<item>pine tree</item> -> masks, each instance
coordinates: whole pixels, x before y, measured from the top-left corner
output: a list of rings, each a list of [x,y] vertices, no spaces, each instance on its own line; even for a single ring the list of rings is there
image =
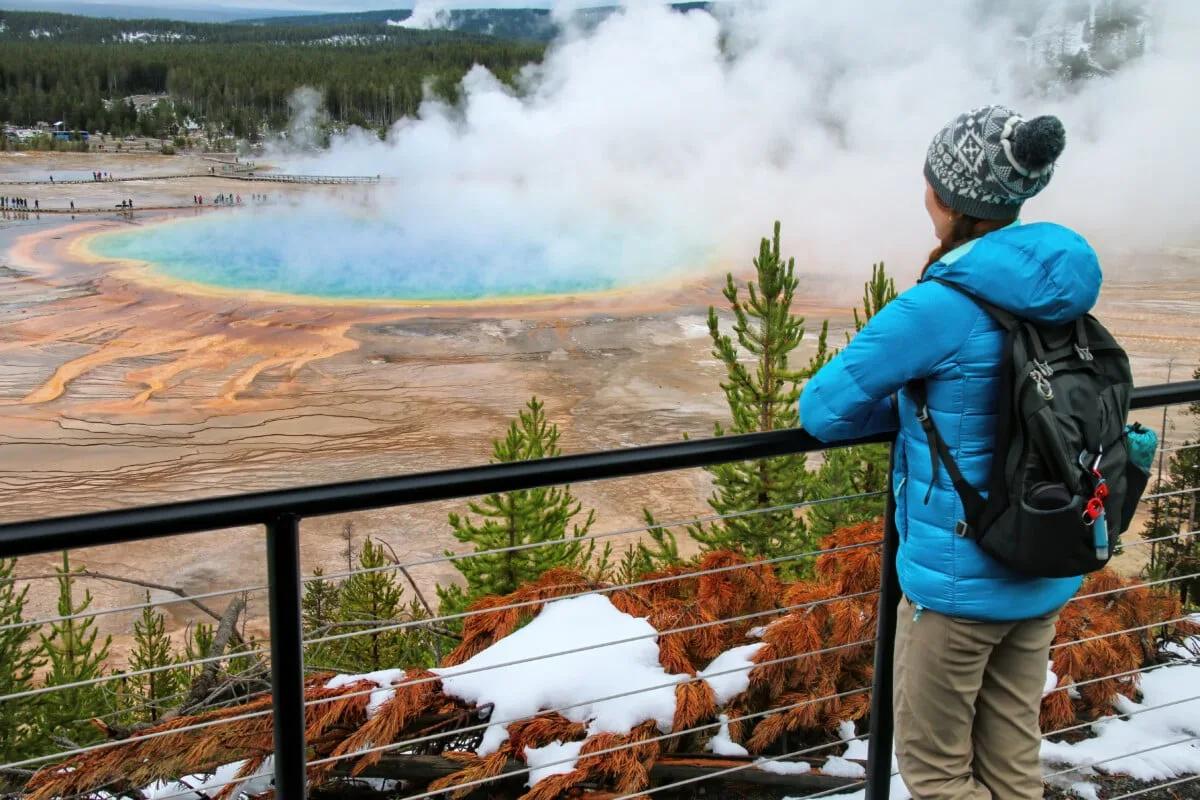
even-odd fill
[[[159,670],[148,674],[132,675],[124,679],[122,703],[136,721],[155,722],[172,706],[171,702],[182,688],[182,674],[175,670]],[[134,648],[129,657],[129,669],[133,672],[170,666],[176,661],[170,636],[166,632],[165,616],[152,607],[148,605],[142,609],[139,619],[134,622]],[[150,603],[150,593],[146,592],[146,602]]]
[[[44,662],[34,636],[35,626],[22,625],[29,587],[17,589],[15,575],[16,559],[0,560],[0,696],[27,691],[33,688],[35,674]],[[33,699],[0,701],[0,763],[6,763],[35,755],[37,736]],[[4,778],[0,775],[0,787],[4,786]]]
[[[212,624],[200,622],[194,625],[189,624],[186,630],[184,638],[184,660],[189,663],[205,659],[212,653],[212,648],[216,630]],[[204,666],[203,664],[194,664],[186,668],[185,677],[189,684],[198,677]]]
[[[339,584],[325,578],[323,569],[315,568],[312,580],[305,583],[302,601],[302,614],[303,628],[306,640],[328,634],[333,623],[338,619],[341,590]],[[319,667],[327,662],[329,646],[323,643],[306,645],[306,664]]]
[[[1188,577],[1200,572],[1200,536],[1188,535],[1200,530],[1200,460],[1200,403],[1192,403],[1187,413],[1197,422],[1197,438],[1184,441],[1171,458],[1166,479],[1155,484],[1153,494],[1167,494],[1149,501],[1150,520],[1142,531],[1143,537],[1156,539],[1167,536],[1180,537],[1154,544],[1154,553],[1147,571],[1152,579],[1172,579],[1180,600],[1186,607],[1200,605],[1200,578]],[[1192,375],[1200,380],[1200,367]]]
[[[89,719],[112,710],[110,698],[102,684],[68,687],[68,685],[102,678],[112,638],[107,636],[100,645],[94,617],[80,616],[92,605],[92,594],[85,590],[82,600],[76,601],[75,584],[76,571],[71,568],[68,552],[63,551],[62,566],[57,569],[59,590],[58,615],[68,618],[50,624],[50,634],[38,634],[50,668],[43,681],[46,687],[65,687],[40,696],[39,713],[43,734],[62,737],[81,745],[99,739],[99,732],[88,723]]]
[[[821,465],[811,476],[808,485],[809,496],[821,498],[848,497],[887,490],[888,483],[889,449],[884,444],[828,449]],[[838,529],[878,518],[883,512],[883,502],[878,496],[816,505],[809,508],[807,518],[810,529],[817,536],[824,536]],[[889,302],[897,297],[894,280],[886,276],[884,263],[873,264],[871,279],[864,284],[862,308],[853,310],[856,334]]]
[[[589,571],[596,581],[624,584],[635,582],[645,575],[685,563],[679,552],[677,539],[670,529],[659,524],[649,509],[643,509],[643,516],[647,526],[645,532],[649,538],[649,542],[641,541],[627,545],[618,560],[614,560],[614,549],[610,543],[606,543],[601,553]]]
[[[568,487],[549,487],[490,495],[467,506],[475,518],[455,513],[448,515],[456,539],[474,546],[477,556],[453,562],[467,582],[465,586],[438,587],[442,614],[460,613],[479,597],[509,593],[555,566],[583,566],[591,560],[593,550],[577,540],[588,532],[594,521],[594,511],[589,511],[581,522],[574,522],[583,509]],[[504,438],[493,442],[493,462],[505,463],[552,457],[560,455],[558,427],[547,420],[543,404],[535,397],[510,425]],[[544,542],[562,542],[517,550],[505,549]],[[482,554],[501,548],[503,552]]]
[[[384,630],[376,629],[427,617],[418,603],[405,604],[403,591],[392,570],[380,569],[391,564],[383,546],[367,538],[358,556],[359,571],[341,583],[337,604],[337,633],[358,633],[356,635],[327,644],[325,653],[339,668],[359,671],[430,666],[433,659],[428,630],[414,626]]]
[[[828,359],[827,321],[817,340],[817,351],[804,369],[794,369],[789,360],[805,335],[805,320],[790,313],[797,285],[794,259],[783,260],[780,245],[780,224],[776,222],[772,239],[762,239],[755,265],[757,281],[748,281],[744,301],[731,273],[723,291],[734,315],[733,336],[721,333],[717,309],[710,306],[708,323],[716,357],[725,365],[726,378],[721,384],[733,419],[729,427],[715,425],[716,436],[792,428],[798,424],[799,383]],[[714,492],[708,503],[718,515],[788,506],[801,502],[806,498],[806,456],[798,454],[714,466],[708,469],[713,478]],[[728,518],[709,525],[693,525],[687,531],[705,550],[734,549],[753,557],[772,557],[812,550],[813,539],[802,516],[791,507]],[[747,356],[754,360],[750,369],[744,360]]]

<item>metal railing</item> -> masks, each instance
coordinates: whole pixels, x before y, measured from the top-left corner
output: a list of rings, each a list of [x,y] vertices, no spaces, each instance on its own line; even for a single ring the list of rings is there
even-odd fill
[[[269,597],[270,650],[241,650],[235,657],[270,657],[271,710],[252,711],[140,737],[175,734],[272,714],[274,787],[280,798],[304,798],[307,768],[373,753],[390,753],[520,720],[495,720],[309,761],[305,739],[306,707],[335,700],[304,698],[304,647],[362,635],[462,620],[476,612],[443,615],[304,639],[300,599],[304,582],[300,569],[299,524],[305,518],[632,476],[824,450],[829,447],[800,428],[520,462],[247,494],[10,524],[0,526],[0,558],[140,541],[182,534],[258,525],[266,527],[267,584],[9,624],[5,628],[42,625],[69,619],[265,590]],[[674,627],[641,636],[537,655],[535,659],[554,658],[648,638],[692,631],[713,625],[762,619],[763,624],[792,611],[879,594],[875,636],[809,652],[784,655],[764,664],[785,663],[833,651],[875,645],[872,684],[711,723],[702,724],[621,745],[591,755],[667,741],[803,706],[870,692],[870,733],[692,776],[677,770],[668,782],[624,796],[646,796],[712,778],[731,776],[767,762],[800,758],[853,741],[867,740],[864,780],[854,784],[843,781],[806,797],[820,797],[865,785],[867,800],[887,800],[892,773],[892,657],[899,590],[894,568],[897,545],[892,492],[876,492],[612,531],[581,537],[584,542],[747,515],[760,514],[883,495],[886,503],[881,581],[875,590]],[[1200,380],[1140,388],[1134,393],[1133,408],[1140,409],[1200,401]],[[328,580],[372,571],[395,570],[559,543],[555,541],[445,556],[321,576]],[[879,541],[691,572],[681,578],[719,574],[768,564],[811,559],[828,552],[879,545]],[[120,741],[86,746],[2,766],[25,767],[122,745]],[[630,590],[680,580],[679,575],[664,575],[553,598]],[[590,704],[680,685],[677,681],[663,686],[633,687],[616,695],[588,700]],[[887,436],[876,436],[832,445],[838,447],[889,441]],[[1195,531],[1128,543],[1147,544],[1197,535]],[[0,702],[51,691],[43,688],[0,697]],[[227,654],[186,662],[190,667],[233,657]],[[531,606],[531,602],[489,607],[486,613]],[[506,769],[499,777],[510,780],[533,769]],[[124,678],[181,665],[121,673]],[[530,659],[480,668],[502,670]],[[444,790],[408,796],[410,800],[442,794]],[[1141,584],[1146,587],[1181,579],[1173,578]],[[570,705],[538,712],[570,711]],[[1077,596],[1078,601],[1109,592]],[[116,674],[84,683],[116,679]]]
[[[245,181],[256,182],[293,183],[299,184],[326,185],[377,184],[381,182],[381,176],[347,176],[309,175],[278,173],[267,173],[257,174],[253,172],[234,175],[221,175],[217,177],[226,177]]]

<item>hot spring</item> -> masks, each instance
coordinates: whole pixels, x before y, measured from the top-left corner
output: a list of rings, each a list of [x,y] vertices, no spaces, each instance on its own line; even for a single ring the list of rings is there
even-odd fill
[[[686,259],[677,252],[670,260],[651,257],[638,257],[637,237],[602,225],[573,225],[571,230],[529,232],[510,225],[489,224],[488,220],[463,220],[460,226],[442,227],[333,208],[275,207],[206,212],[201,216],[97,235],[88,245],[95,256],[137,262],[158,276],[233,291],[257,291],[334,300],[376,300],[406,302],[466,302],[607,292],[678,276]]]

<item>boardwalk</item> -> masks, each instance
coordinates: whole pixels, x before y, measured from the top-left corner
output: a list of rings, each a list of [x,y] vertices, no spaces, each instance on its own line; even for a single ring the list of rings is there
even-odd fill
[[[8,181],[0,180],[0,186],[19,186],[36,185],[40,186],[85,185],[139,181],[158,181],[193,178],[216,178],[255,182],[289,183],[319,185],[375,184],[381,183],[381,176],[337,176],[278,174],[270,173],[264,174],[224,172],[211,173],[200,171],[194,172],[108,178],[99,181],[89,178],[65,180],[30,180]]]
[[[278,174],[269,173],[262,175],[251,174],[243,175],[230,175],[225,177],[246,181],[324,185],[367,184],[377,184],[381,182],[381,176],[334,176],[312,175]]]
[[[188,172],[190,173],[179,173],[139,176],[108,178],[97,180],[90,178],[59,180],[18,180],[14,181],[0,180],[0,186],[35,185],[53,186],[68,185],[86,185],[136,181],[157,180],[166,180],[209,176],[208,173]]]

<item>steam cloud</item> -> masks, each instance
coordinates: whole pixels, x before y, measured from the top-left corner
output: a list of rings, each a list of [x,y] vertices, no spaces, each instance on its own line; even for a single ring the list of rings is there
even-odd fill
[[[1200,110],[1190,101],[1200,69],[1200,3],[1176,0],[1156,4],[1147,32],[1147,54],[1107,76],[1056,89],[1036,88],[1042,52],[1074,46],[1063,4],[1010,3],[1001,14],[989,3],[880,1],[866,14],[861,5],[799,0],[749,0],[721,5],[715,13],[673,13],[657,1],[629,0],[623,10],[588,32],[569,27],[540,66],[526,68],[518,95],[478,66],[464,78],[462,103],[455,108],[430,100],[417,120],[400,121],[382,142],[372,133],[351,130],[319,157],[293,158],[286,168],[307,173],[391,175],[375,201],[380,213],[409,228],[469,240],[472,252],[515,243],[568,257],[601,241],[615,273],[742,266],[776,217],[784,222],[785,244],[802,269],[859,280],[870,263],[883,257],[900,275],[914,275],[934,241],[922,204],[922,160],[933,133],[958,112],[999,101],[1027,116],[1057,113],[1067,126],[1068,144],[1049,189],[1025,206],[1024,219],[1052,219],[1078,229],[1104,249],[1156,247],[1187,242],[1199,235],[1194,196],[1200,183]]]
[[[399,27],[425,30],[450,27],[450,3],[445,0],[420,0],[414,7],[411,15],[402,21],[396,22],[389,20],[389,24],[393,24]]]
[[[326,118],[323,107],[323,100],[320,93],[311,87],[300,87],[293,92],[288,101],[290,117],[287,135],[288,146],[295,150],[315,149],[320,142],[320,127]]]

